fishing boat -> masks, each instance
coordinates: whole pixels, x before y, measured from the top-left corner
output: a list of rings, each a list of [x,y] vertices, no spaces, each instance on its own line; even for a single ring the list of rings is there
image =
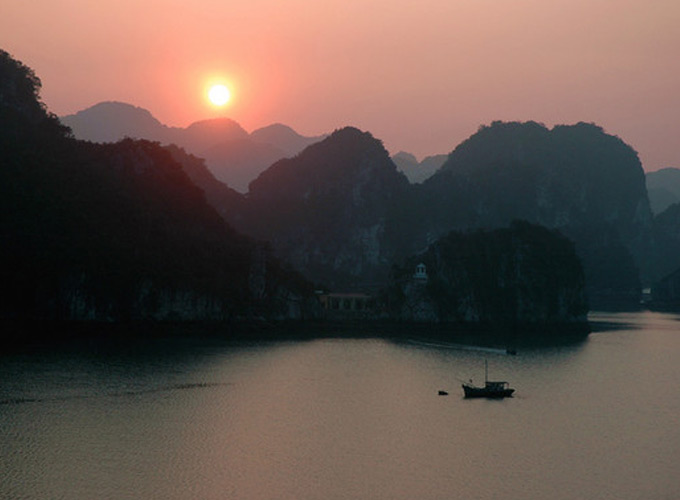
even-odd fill
[[[483,397],[488,398],[500,398],[511,397],[515,390],[509,387],[509,383],[505,381],[488,381],[488,364],[485,359],[485,383],[483,387],[473,385],[472,381],[462,384],[465,396],[467,398]]]

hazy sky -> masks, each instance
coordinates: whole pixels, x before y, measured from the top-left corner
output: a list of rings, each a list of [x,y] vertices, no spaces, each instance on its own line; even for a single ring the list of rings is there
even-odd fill
[[[226,114],[250,130],[279,121],[306,135],[314,135],[352,124],[383,140],[391,154],[403,149],[419,156],[449,152],[481,125],[496,120],[534,120],[548,124],[595,122],[636,148],[647,171],[680,164],[680,1],[676,0],[61,0],[0,0],[0,47],[34,69],[43,82],[42,99],[54,114],[70,114],[105,100],[117,100],[144,107],[167,125],[184,126],[197,120]],[[234,97],[226,109],[216,110],[205,101],[205,88],[210,80],[224,80],[231,88]]]

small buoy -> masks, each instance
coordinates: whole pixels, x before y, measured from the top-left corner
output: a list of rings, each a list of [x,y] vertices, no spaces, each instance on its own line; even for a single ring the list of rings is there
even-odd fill
[[[447,392],[443,390],[439,390],[438,393],[439,396],[444,396],[448,395],[448,392]]]

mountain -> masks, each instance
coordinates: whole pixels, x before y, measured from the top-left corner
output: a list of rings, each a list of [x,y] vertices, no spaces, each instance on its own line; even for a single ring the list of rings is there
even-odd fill
[[[358,287],[386,279],[388,271],[399,252],[402,242],[396,240],[397,230],[393,225],[409,184],[406,178],[398,172],[381,142],[368,134],[350,126],[335,131],[327,138],[308,147],[294,158],[279,160],[251,183],[245,211],[240,215],[235,209],[228,221],[253,237],[270,241],[277,254],[290,262],[310,279],[336,289]]]
[[[432,175],[445,163],[448,158],[448,154],[441,154],[435,155],[426,156],[420,163],[421,168],[426,172],[427,177],[424,178],[423,181],[430,177]]]
[[[675,203],[659,214],[654,219],[654,241],[655,247],[654,276],[656,281],[677,270],[680,269],[680,203]]]
[[[535,122],[496,122],[484,127],[457,147],[439,171],[420,186],[418,213],[425,227],[419,236],[424,245],[453,229],[506,227],[513,219],[520,219],[559,230],[575,242],[578,254],[583,261],[591,298],[601,297],[605,300],[636,301],[640,287],[640,279],[649,280],[651,228],[651,215],[645,187],[644,174],[636,152],[617,137],[606,134],[599,126],[582,123],[550,129]]]
[[[408,184],[379,141],[367,133],[348,127],[311,146],[296,157],[278,161],[251,183],[248,198],[226,210],[228,221],[254,238],[270,241],[277,254],[289,260],[314,281],[338,289],[355,289],[371,283],[385,285],[391,265],[408,255],[418,253],[452,230],[507,228],[514,219],[558,230],[574,242],[585,271],[588,293],[594,305],[638,303],[642,283],[653,280],[654,254],[652,219],[646,193],[644,176],[636,151],[595,125],[582,123],[550,129],[537,123],[493,122],[456,147],[438,171],[421,184]],[[409,160],[408,154],[397,155],[403,160]]]
[[[99,144],[74,140],[67,129],[39,101],[40,82],[30,69],[0,50],[0,149],[3,161],[0,170],[0,234],[13,244],[0,247],[0,318],[4,320],[159,321],[230,320],[254,316],[282,318],[302,315],[308,299],[315,300],[308,283],[275,259],[260,245],[234,231],[206,201],[205,193],[194,184],[172,152],[146,140],[126,139],[116,143]]]
[[[665,168],[657,171],[646,173],[646,182],[648,194],[652,211],[655,215],[659,214],[675,203],[680,202],[680,169],[674,168]]]
[[[115,142],[126,137],[137,138],[142,138],[163,143],[170,142],[177,129],[167,127],[159,121],[148,111],[142,108],[120,102],[109,101],[99,103],[78,113],[60,117],[61,122],[70,128],[78,139],[96,142]]]
[[[418,170],[420,164],[417,159],[413,154],[402,151],[397,152],[399,153],[394,154],[391,158],[399,170],[406,175],[411,183],[416,183],[412,180],[413,172]]]
[[[214,119],[204,120],[193,123],[184,129],[180,129],[171,142],[198,154],[218,144],[242,140],[248,140],[248,133],[236,122],[228,118],[216,118]]]
[[[147,110],[120,102],[103,102],[74,114],[61,117],[61,122],[70,127],[76,138],[96,142],[114,142],[126,137],[153,140],[165,145],[173,143],[181,147],[191,154],[205,158],[208,166],[216,177],[240,192],[246,192],[251,181],[278,159],[294,156],[307,146],[322,139],[323,137],[304,137],[285,125],[276,124],[256,130],[249,134],[236,121],[226,118],[219,118],[195,122],[185,128],[165,126]]]
[[[621,140],[593,124],[559,125],[551,129],[534,122],[493,122],[457,146],[439,167],[445,155],[418,160],[404,152],[394,155],[404,170],[431,168],[437,172],[419,184],[410,184],[391,159],[380,142],[369,134],[347,126],[293,156],[274,161],[274,156],[289,155],[304,142],[289,128],[278,124],[248,134],[232,121],[206,121],[175,132],[186,138],[188,128],[195,132],[192,147],[199,150],[214,139],[216,143],[199,152],[186,148],[186,154],[207,158],[206,164],[217,178],[243,191],[249,178],[260,172],[250,184],[248,196],[210,187],[209,201],[232,226],[256,239],[270,242],[276,254],[289,261],[314,281],[341,290],[384,284],[394,263],[408,255],[418,253],[452,230],[505,228],[516,219],[558,230],[573,241],[584,268],[589,296],[595,306],[606,302],[637,303],[642,283],[651,284],[657,274],[656,256],[665,251],[668,240],[655,235],[643,172],[636,152]],[[196,163],[187,157],[181,162]]]
[[[233,211],[240,212],[242,207],[245,202],[245,198],[243,194],[232,189],[222,182],[217,179],[207,167],[203,158],[197,157],[188,153],[183,149],[173,144],[162,147],[169,152],[173,160],[179,164],[184,172],[196,186],[202,189],[206,200],[220,215],[225,221],[229,216],[229,211]]]
[[[574,249],[573,243],[557,232],[521,221],[513,221],[509,227],[489,231],[453,232],[444,236],[428,247],[425,252],[408,258],[403,266],[394,267],[389,302],[392,316],[403,321],[437,323],[480,323],[502,326],[521,326],[523,332],[528,326],[549,325],[552,332],[555,326],[569,325],[582,331],[587,325],[586,314],[588,310],[583,269]]]
[[[253,141],[264,144],[268,144],[276,148],[284,153],[285,157],[292,157],[296,155],[308,146],[324,139],[326,135],[310,137],[306,137],[299,134],[291,128],[282,124],[272,124],[272,125],[255,130],[251,132],[250,137]]]
[[[404,173],[412,184],[417,184],[421,183],[434,174],[444,163],[449,155],[435,155],[426,157],[420,162],[410,153],[401,151],[392,156],[392,160],[400,171]]]
[[[285,125],[276,124],[253,131],[248,137],[240,137],[220,142],[204,150],[202,154],[210,168],[217,178],[241,192],[247,192],[250,182],[268,167],[280,159],[293,157],[308,146],[323,139],[324,136],[314,137],[304,137]]]
[[[249,184],[263,171],[278,160],[288,156],[284,151],[268,143],[260,143],[247,138],[226,141],[221,142],[205,150],[199,156],[205,158],[207,164],[216,178],[233,188],[243,193],[247,192]]]

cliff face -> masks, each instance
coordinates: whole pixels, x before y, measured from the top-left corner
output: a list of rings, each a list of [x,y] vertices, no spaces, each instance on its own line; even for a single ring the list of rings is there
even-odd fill
[[[672,205],[654,218],[654,225],[655,239],[654,239],[656,259],[654,263],[653,269],[656,280],[660,280],[669,274],[680,269],[680,202]]]
[[[385,283],[390,265],[407,255],[420,251],[451,230],[505,228],[512,220],[519,219],[557,229],[574,242],[585,269],[588,290],[595,303],[620,301],[637,304],[642,280],[648,281],[652,275],[651,215],[645,189],[644,176],[635,150],[593,125],[558,126],[553,129],[531,123],[496,123],[484,128],[455,149],[437,173],[420,185],[409,185],[397,171],[378,140],[353,128],[342,129],[293,158],[276,163],[251,184],[249,197],[242,203],[235,200],[224,212],[228,221],[244,232],[272,242],[273,248],[313,280],[332,287],[358,289],[366,282]]]
[[[659,213],[654,217],[653,226],[654,233],[653,246],[653,253],[654,259],[650,266],[653,278],[654,294],[655,303],[662,299],[666,302],[673,296],[672,306],[676,311],[678,308],[676,295],[673,289],[677,283],[678,270],[680,269],[680,203],[677,202],[680,197],[680,169],[668,168],[647,174],[647,184],[651,198],[656,200]],[[667,291],[661,292],[665,287]]]
[[[177,192],[161,194],[159,179],[181,180],[174,171],[179,162],[192,181],[203,189],[207,200],[231,226],[254,238],[270,242],[275,254],[289,261],[314,282],[333,288],[356,290],[385,284],[391,264],[424,248],[452,230],[505,227],[517,218],[558,230],[573,241],[584,266],[588,290],[591,298],[621,299],[636,303],[642,282],[649,283],[671,264],[674,243],[667,232],[654,236],[642,169],[635,150],[596,126],[583,123],[549,129],[537,123],[496,123],[482,129],[458,146],[434,175],[421,184],[411,185],[397,169],[380,142],[367,133],[347,127],[310,146],[296,156],[276,162],[251,183],[249,194],[244,196],[220,184],[199,159],[170,146],[171,158],[160,159],[157,145],[126,141],[112,148],[89,145],[89,158],[79,162],[93,172],[116,171],[127,179],[118,189],[130,200],[156,193],[160,198],[179,195],[177,207],[184,207],[185,197]],[[25,71],[24,80],[3,75],[4,86],[0,93],[5,119],[18,114],[31,121],[32,142],[64,150],[64,133],[37,100],[16,98],[24,92],[34,98],[35,76]],[[216,148],[245,142],[269,141],[274,149],[301,148],[306,142],[285,126],[273,126],[249,135],[231,120],[209,120],[180,131],[198,149],[214,143]],[[160,125],[143,110],[127,109],[147,128],[166,135],[180,132]],[[155,222],[143,221],[141,226],[175,234],[174,222],[160,212]],[[22,141],[13,140],[21,129],[14,124],[2,129],[8,144],[14,147]],[[75,164],[50,152],[43,163],[61,171],[61,164]],[[200,224],[178,223],[194,237],[211,233],[198,231]],[[92,177],[82,183],[97,186],[100,180]],[[44,116],[44,128],[34,126],[38,117]],[[80,156],[87,147],[69,147]],[[125,216],[134,221],[133,210],[124,209]],[[118,227],[104,218],[103,227]],[[414,158],[402,154],[401,158],[413,163]],[[669,257],[661,267],[659,255]],[[117,157],[115,165],[103,156]],[[167,171],[157,166],[175,164]],[[103,193],[101,200],[110,199],[110,193]],[[35,140],[39,129],[43,139]],[[20,173],[29,176],[31,168]]]
[[[583,270],[571,242],[556,232],[523,222],[515,222],[508,228],[485,232],[451,233],[437,241],[422,254],[409,258],[404,267],[395,269],[394,280],[391,290],[391,314],[400,320],[429,322],[484,323],[501,325],[528,324],[585,324],[588,310]],[[414,271],[419,264],[424,264],[427,276]]]
[[[504,227],[513,219],[521,219],[559,230],[573,240],[584,264],[590,294],[606,293],[639,295],[640,271],[644,281],[649,279],[651,214],[645,188],[644,174],[636,153],[616,137],[606,134],[599,127],[582,123],[572,126],[558,126],[550,130],[537,123],[497,123],[484,127],[453,151],[439,172],[423,183],[421,194],[421,214],[432,214],[427,219],[427,230],[420,235],[424,244],[452,229]],[[617,262],[616,266],[606,266],[606,261]]]
[[[48,114],[38,99],[39,82],[26,67],[0,51],[0,150],[3,156],[0,171],[0,233],[8,244],[0,246],[0,319],[126,320],[130,319],[179,320],[223,319],[268,314],[279,318],[296,311],[285,304],[292,296],[301,304],[312,295],[310,285],[226,224],[169,151],[155,143],[129,139],[113,144],[93,144],[73,140],[53,115]],[[249,287],[252,274],[260,275],[258,288]],[[200,168],[196,165],[193,173],[200,177]],[[191,159],[175,151],[178,158]]]
[[[321,142],[310,146],[294,158],[282,160],[276,163],[251,183],[246,207],[242,216],[235,211],[230,222],[240,229],[258,238],[270,241],[279,255],[289,261],[311,279],[335,288],[353,287],[385,277],[388,268],[398,255],[399,245],[393,239],[394,214],[408,187],[408,180],[398,172],[381,143],[370,135],[353,128],[346,128],[337,131]]]
[[[207,202],[221,215],[224,220],[234,219],[238,221],[238,216],[233,214],[238,214],[242,212],[245,201],[244,195],[232,189],[225,184],[216,179],[206,165],[206,160],[188,153],[184,149],[172,144],[163,148],[171,154],[173,160],[180,164],[183,170],[193,183],[203,191]]]

